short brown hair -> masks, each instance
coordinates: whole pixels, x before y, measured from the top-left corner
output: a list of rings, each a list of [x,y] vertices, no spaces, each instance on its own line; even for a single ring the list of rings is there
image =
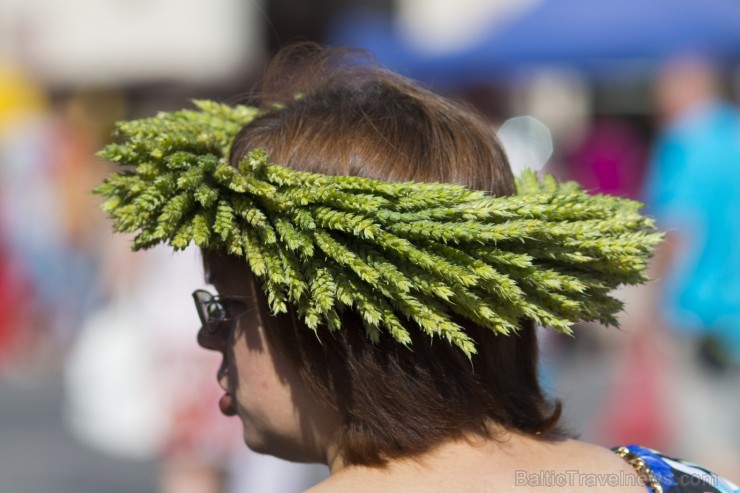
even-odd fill
[[[447,440],[476,435],[492,438],[491,423],[524,433],[555,437],[561,404],[548,402],[540,388],[537,369],[538,348],[534,325],[523,320],[518,334],[503,337],[465,320],[456,320],[475,341],[479,352],[471,361],[458,349],[443,341],[435,341],[411,327],[412,344],[410,350],[386,336],[374,345],[365,336],[360,318],[347,310],[341,316],[342,328],[334,333],[319,330],[321,341],[293,314],[267,318],[266,334],[273,346],[288,356],[312,391],[342,417],[338,443],[347,464],[380,465],[393,458],[418,455]],[[454,182],[497,195],[514,194],[514,181],[504,153],[490,126],[469,109],[424,89],[392,73],[358,62],[358,53],[303,47],[286,52],[272,63],[255,103],[266,109],[281,108],[258,117],[241,131],[232,145],[231,160],[235,164],[254,147],[264,148],[272,160],[298,170],[337,175],[361,176],[390,181]]]

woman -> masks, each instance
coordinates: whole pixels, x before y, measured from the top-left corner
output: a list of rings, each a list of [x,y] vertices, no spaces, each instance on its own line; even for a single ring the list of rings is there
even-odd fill
[[[135,249],[166,241],[180,249],[192,240],[203,248],[206,274],[219,296],[200,291],[194,294],[203,325],[197,339],[202,346],[224,354],[217,380],[225,392],[219,403],[222,413],[240,417],[248,447],[292,461],[327,463],[332,475],[310,491],[477,491],[532,490],[645,492],[640,476],[658,488],[655,476],[630,464],[639,462],[633,450],[612,451],[572,439],[558,425],[561,404],[547,400],[537,380],[537,344],[533,320],[566,331],[574,318],[610,319],[618,307],[605,292],[609,282],[639,282],[654,236],[637,231],[648,223],[634,214],[633,205],[602,199],[618,216],[612,227],[631,235],[608,246],[625,270],[585,254],[601,247],[592,242],[610,237],[608,216],[592,222],[599,199],[549,183],[539,191],[561,194],[534,205],[523,198],[493,199],[468,190],[424,183],[455,183],[502,198],[518,192],[504,153],[489,127],[468,110],[384,71],[360,67],[353,58],[330,51],[302,50],[278,60],[263,81],[257,106],[235,113],[201,103],[202,114],[179,112],[170,119],[120,127],[132,145],[106,149],[105,158],[139,165],[136,178],[119,176],[100,187],[119,230],[140,230]],[[591,284],[593,275],[573,265],[554,271],[566,259],[612,273]],[[497,215],[523,216],[522,222],[485,222]],[[593,477],[617,477],[611,487],[596,487]],[[231,167],[213,159],[226,144]],[[580,251],[560,251],[581,237],[586,238]],[[240,118],[247,122],[232,141],[229,131]],[[553,222],[574,215],[586,220],[583,224]],[[458,201],[468,204],[453,210],[445,207]],[[450,213],[461,221],[445,224]],[[556,294],[541,291],[548,284]],[[502,210],[516,203],[516,211]]]

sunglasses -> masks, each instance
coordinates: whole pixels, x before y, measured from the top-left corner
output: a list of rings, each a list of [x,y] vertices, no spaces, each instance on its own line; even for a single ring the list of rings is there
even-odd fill
[[[202,324],[202,330],[208,335],[213,335],[222,330],[229,330],[233,329],[235,322],[252,308],[245,301],[252,298],[224,297],[216,296],[205,290],[196,290],[192,294],[200,320]]]

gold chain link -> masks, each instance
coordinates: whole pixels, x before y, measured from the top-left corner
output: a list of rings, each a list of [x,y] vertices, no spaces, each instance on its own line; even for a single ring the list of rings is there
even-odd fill
[[[654,493],[663,493],[664,491],[662,486],[656,477],[654,473],[645,462],[644,460],[632,452],[626,447],[623,446],[616,449],[615,452],[628,463],[632,466],[640,478],[647,486],[651,488]]]

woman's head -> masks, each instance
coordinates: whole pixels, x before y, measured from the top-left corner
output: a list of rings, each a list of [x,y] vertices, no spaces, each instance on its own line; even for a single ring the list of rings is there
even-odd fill
[[[237,334],[259,334],[261,344],[268,346],[278,378],[269,391],[277,389],[302,431],[293,437],[308,448],[314,448],[328,430],[345,463],[377,465],[388,459],[418,455],[445,441],[475,435],[490,436],[494,425],[525,433],[538,434],[552,431],[559,416],[559,406],[551,406],[542,395],[537,376],[537,346],[533,325],[523,320],[519,333],[501,337],[466,320],[456,320],[476,342],[478,353],[472,360],[444,340],[432,340],[408,321],[412,344],[408,349],[387,336],[374,344],[367,338],[360,317],[348,310],[341,314],[342,329],[332,332],[321,326],[315,335],[293,313],[272,317],[260,289],[254,289],[259,318],[243,319],[231,342],[230,358],[250,357],[234,345],[250,343]],[[277,61],[263,82],[257,105],[268,111],[244,128],[233,142],[230,161],[236,165],[247,152],[257,147],[264,149],[272,160],[295,169],[334,175],[362,176],[387,181],[453,182],[501,196],[514,193],[514,181],[503,152],[491,128],[471,111],[385,71],[359,66],[349,53],[300,51],[300,58],[288,55]],[[239,283],[254,284],[245,261],[208,254],[205,266],[210,270],[217,263],[228,263],[230,268],[219,267],[232,291],[240,291]],[[250,365],[232,361],[234,381]],[[276,433],[277,423],[263,424],[263,434]],[[247,443],[254,447],[257,438],[247,436]],[[245,422],[245,435],[253,428],[254,424]],[[261,397],[238,394],[237,400]],[[270,452],[263,439],[257,447]],[[255,418],[240,411],[242,420]],[[313,419],[311,412],[326,419]],[[269,408],[259,411],[269,416]]]

